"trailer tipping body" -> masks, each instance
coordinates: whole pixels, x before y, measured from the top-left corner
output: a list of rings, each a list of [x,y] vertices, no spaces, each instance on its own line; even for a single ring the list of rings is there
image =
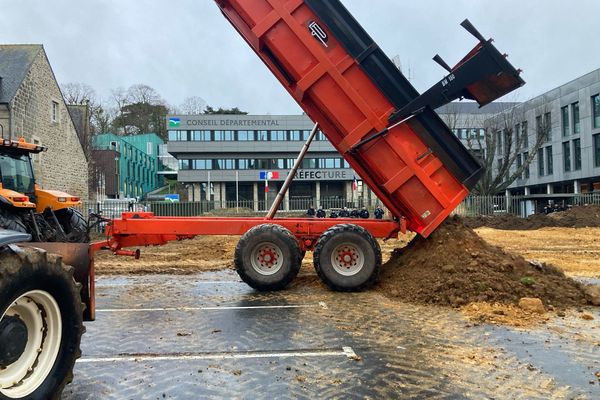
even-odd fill
[[[516,71],[489,41],[483,40],[478,32],[466,21],[462,24],[481,41],[455,68],[448,68],[449,75],[421,96],[338,0],[215,0],[222,12],[312,120],[318,123],[332,144],[394,215],[406,218],[408,229],[427,237],[458,206],[482,175],[482,168],[432,109],[460,97],[473,99],[485,104],[523,84]],[[447,65],[437,56],[438,63]]]

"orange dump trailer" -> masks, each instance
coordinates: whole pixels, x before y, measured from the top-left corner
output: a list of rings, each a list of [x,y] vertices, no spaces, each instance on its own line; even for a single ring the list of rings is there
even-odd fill
[[[461,24],[478,39],[477,45],[454,67],[449,67],[439,56],[433,57],[447,72],[442,80],[420,95],[338,0],[215,0],[222,12],[298,103],[317,124],[299,156],[293,169],[297,168],[319,126],[330,141],[390,210],[394,218],[382,221],[345,218],[275,218],[277,200],[266,218],[157,217],[151,212],[124,213],[123,217],[107,222],[107,240],[92,245],[92,250],[109,249],[120,255],[139,256],[139,251],[123,250],[128,247],[160,245],[173,240],[188,239],[198,235],[241,235],[234,257],[237,272],[246,283],[259,290],[275,290],[285,288],[297,274],[306,251],[312,251],[314,266],[320,278],[333,290],[363,290],[376,280],[381,266],[381,248],[375,239],[397,237],[398,233],[412,230],[426,237],[431,234],[467,195],[482,173],[482,168],[433,110],[457,98],[468,98],[484,105],[522,85],[519,73],[493,45],[491,40],[485,40],[467,20]],[[292,171],[283,186],[294,176]],[[277,198],[282,199],[283,187]]]
[[[223,13],[311,119],[318,123],[332,144],[393,214],[406,219],[408,229],[427,237],[457,207],[482,175],[482,166],[465,148],[433,110],[457,98],[473,99],[484,105],[522,85],[519,73],[491,43],[483,38],[467,20],[463,24],[480,42],[455,68],[451,68],[438,56],[434,59],[449,71],[445,78],[421,96],[338,0],[215,0]]]

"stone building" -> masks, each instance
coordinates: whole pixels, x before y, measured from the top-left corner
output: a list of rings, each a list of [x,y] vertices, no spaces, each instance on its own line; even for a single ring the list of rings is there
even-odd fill
[[[70,115],[44,49],[42,45],[0,45],[0,133],[3,138],[17,139],[23,137],[28,141],[46,146],[48,150],[34,157],[33,165],[37,181],[43,188],[63,190],[83,198],[88,198],[88,186],[87,161]]]

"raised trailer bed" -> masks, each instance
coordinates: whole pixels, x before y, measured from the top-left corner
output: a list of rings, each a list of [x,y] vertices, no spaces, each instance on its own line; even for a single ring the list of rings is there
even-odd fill
[[[466,21],[462,24],[480,40],[477,45],[455,68],[448,68],[439,56],[435,59],[449,70],[445,78],[421,96],[338,0],[215,0],[225,16],[309,116],[322,127],[324,134],[377,196],[394,215],[405,217],[410,230],[427,237],[459,205],[482,174],[482,168],[432,109],[462,96],[485,104],[523,84],[516,69]]]

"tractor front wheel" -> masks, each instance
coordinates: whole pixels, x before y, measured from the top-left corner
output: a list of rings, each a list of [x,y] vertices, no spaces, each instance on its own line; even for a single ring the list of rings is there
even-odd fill
[[[72,381],[72,371],[76,360],[80,355],[80,343],[83,330],[82,318],[83,308],[80,295],[81,285],[73,281],[73,268],[63,264],[60,257],[48,254],[43,250],[11,246],[0,250],[0,399],[58,399],[66,384]]]
[[[241,237],[235,251],[235,267],[242,280],[255,289],[262,291],[271,291],[284,289],[297,275],[301,265],[301,251],[298,241],[288,229],[276,224],[264,224],[252,228]]]
[[[68,239],[68,242],[75,243],[86,243],[90,241],[89,236],[87,222],[80,211],[74,208],[65,208],[55,212],[56,217]]]

